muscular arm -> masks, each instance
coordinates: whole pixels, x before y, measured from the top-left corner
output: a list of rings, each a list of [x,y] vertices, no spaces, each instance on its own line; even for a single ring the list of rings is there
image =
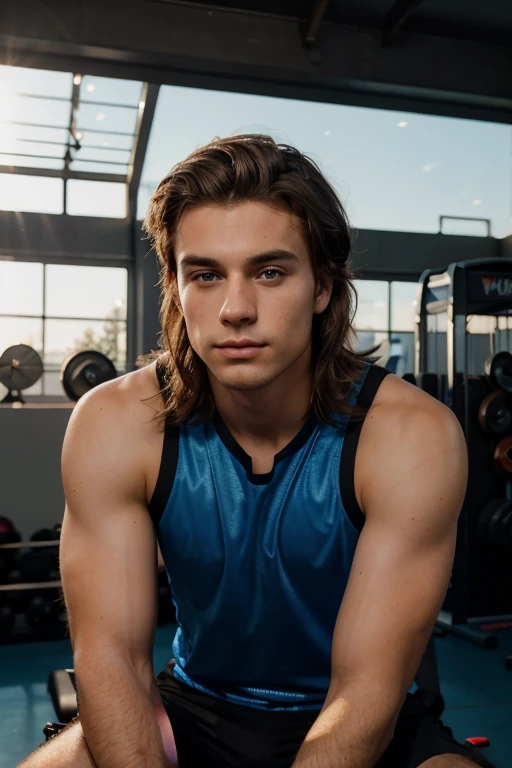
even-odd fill
[[[127,395],[125,382],[119,380],[94,390],[77,404],[67,429],[62,456],[62,474],[66,499],[66,507],[61,537],[60,560],[62,580],[68,615],[79,700],[79,714],[86,742],[98,768],[167,768],[174,763],[172,731],[156,686],[152,658],[157,615],[157,549],[155,535],[145,501],[145,480],[137,446],[137,432],[132,420],[133,403]]]
[[[362,495],[366,522],[360,537],[333,636],[331,684],[322,711],[309,732],[293,764],[294,768],[373,768],[391,740],[399,713],[418,668],[448,587],[455,549],[457,522],[464,498],[467,480],[467,454],[463,434],[454,416],[441,404],[432,402],[421,408],[388,406],[368,424],[368,440],[374,448],[371,465],[362,478]]]

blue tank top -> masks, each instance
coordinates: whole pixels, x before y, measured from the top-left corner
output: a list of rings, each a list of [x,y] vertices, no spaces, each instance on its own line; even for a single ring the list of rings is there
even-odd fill
[[[356,500],[353,483],[355,452],[361,424],[338,416],[335,428],[319,421],[313,413],[293,440],[275,456],[272,472],[253,475],[251,459],[236,442],[217,412],[212,419],[199,426],[188,423],[166,429],[161,467],[155,491],[149,507],[155,525],[176,612],[177,629],[172,648],[175,661],[174,676],[186,684],[221,699],[264,710],[321,709],[330,683],[332,636],[364,519]],[[349,402],[369,406],[387,370],[367,364],[361,378],[354,383]]]

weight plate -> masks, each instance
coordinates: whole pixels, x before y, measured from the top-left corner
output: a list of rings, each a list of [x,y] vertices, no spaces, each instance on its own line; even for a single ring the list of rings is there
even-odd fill
[[[71,400],[76,401],[96,386],[117,377],[117,370],[109,358],[99,352],[91,350],[74,353],[63,362],[60,372],[60,380],[66,394]]]
[[[10,390],[25,390],[32,386],[39,380],[43,373],[43,365],[41,357],[34,349],[27,345],[22,344],[9,347],[0,358],[0,382]]]
[[[512,408],[505,392],[498,390],[486,396],[479,407],[478,418],[482,429],[489,434],[496,435],[505,435],[512,432]]]
[[[493,466],[502,476],[509,477],[512,475],[512,436],[509,435],[498,442],[493,453]]]
[[[501,351],[485,362],[485,372],[490,378],[493,386],[512,394],[512,354],[507,351]]]

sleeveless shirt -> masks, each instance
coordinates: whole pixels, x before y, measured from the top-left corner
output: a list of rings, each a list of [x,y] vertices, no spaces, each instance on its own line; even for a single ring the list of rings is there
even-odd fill
[[[251,459],[229,432],[218,412],[202,425],[182,424],[178,427],[166,426],[159,476],[149,507],[165,565],[178,625],[172,648],[176,663],[173,673],[179,681],[218,698],[263,710],[322,709],[331,675],[331,649],[334,627],[365,518],[357,503],[354,487],[355,456],[362,422],[351,422],[347,416],[336,416],[336,426],[328,426],[312,413],[299,432],[275,457],[272,471],[253,475]],[[369,407],[388,370],[367,363],[362,376],[353,385],[349,402]]]

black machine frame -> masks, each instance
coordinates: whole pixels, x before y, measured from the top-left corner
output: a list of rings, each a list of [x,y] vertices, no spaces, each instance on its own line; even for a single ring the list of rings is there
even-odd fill
[[[440,376],[439,388],[440,398],[454,412],[464,432],[468,449],[469,467],[468,487],[459,520],[456,552],[450,588],[438,620],[438,626],[487,648],[497,647],[497,639],[491,630],[512,621],[512,559],[494,550],[490,544],[478,538],[477,519],[484,505],[492,498],[508,497],[506,481],[494,472],[489,461],[489,436],[482,433],[475,415],[482,398],[489,389],[489,383],[483,371],[481,375],[472,375],[469,371],[467,320],[469,316],[512,316],[512,259],[484,259],[453,263],[445,269],[430,269],[422,273],[418,287],[415,338],[415,376],[432,371],[428,341],[428,315],[446,312],[446,376]],[[488,612],[482,607],[487,601],[491,608]]]

